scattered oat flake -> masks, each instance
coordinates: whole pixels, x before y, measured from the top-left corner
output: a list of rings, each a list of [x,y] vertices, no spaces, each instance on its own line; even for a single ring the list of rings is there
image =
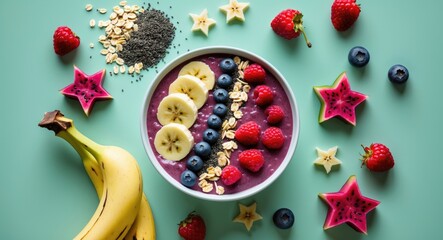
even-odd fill
[[[89,42],[89,47],[92,48],[94,48],[94,44],[91,42],[90,44]]]
[[[89,24],[91,28],[95,27],[96,23],[95,19],[91,19],[89,23]]]
[[[88,11],[91,11],[93,9],[93,5],[91,4],[86,4],[85,8],[87,12]]]
[[[134,73],[135,69],[134,70],[134,66],[130,66],[128,69],[128,73],[130,74]]]
[[[239,65],[241,61],[240,57],[237,56],[236,55],[233,59],[236,64]]]
[[[216,189],[216,193],[219,195],[225,194],[224,193],[224,187],[220,186],[219,187],[215,181],[214,184]]]
[[[235,132],[232,130],[228,130],[230,131],[226,131],[225,136],[226,138],[230,139],[234,139],[235,137]]]
[[[108,11],[104,8],[99,8],[98,11],[102,14],[104,14]]]
[[[237,117],[235,118],[240,119],[243,115],[242,111],[238,110],[234,112],[234,117]]]
[[[225,156],[223,157],[219,157],[218,160],[218,165],[222,167],[226,166],[228,161],[227,162],[227,158]]]
[[[125,73],[126,72],[126,68],[123,64],[121,67],[120,65],[120,73]]]
[[[208,185],[202,188],[202,191],[207,193],[212,191],[213,189],[213,185],[211,184]]]

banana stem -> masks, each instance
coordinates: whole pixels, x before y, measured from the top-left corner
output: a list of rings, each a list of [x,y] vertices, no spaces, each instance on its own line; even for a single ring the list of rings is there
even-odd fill
[[[90,139],[77,130],[74,125],[73,120],[65,117],[59,110],[53,110],[55,111],[45,113],[44,117],[39,124],[40,127],[44,127],[55,132],[56,136],[62,137],[66,140],[75,148],[72,143],[77,143],[74,145],[79,145],[78,147],[91,154],[95,157],[99,156],[99,153],[103,147]]]
[[[66,134],[58,134],[57,136],[63,139],[69,143],[76,151],[79,155],[82,160],[85,159],[93,158],[89,152],[84,149],[81,145],[71,137],[70,137]]]

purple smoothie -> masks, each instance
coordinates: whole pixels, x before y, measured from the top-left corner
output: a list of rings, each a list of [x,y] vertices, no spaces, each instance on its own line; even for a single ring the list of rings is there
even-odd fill
[[[239,182],[231,186],[225,186],[221,180],[217,181],[217,185],[225,187],[225,194],[231,194],[243,191],[261,183],[271,176],[283,161],[288,152],[293,132],[293,122],[291,105],[288,97],[282,86],[276,78],[267,71],[267,75],[264,84],[270,87],[274,93],[274,98],[273,103],[278,105],[285,111],[285,117],[281,123],[276,126],[282,129],[286,139],[285,143],[281,149],[272,151],[267,149],[260,143],[254,147],[261,150],[265,159],[265,163],[261,170],[256,173],[253,173],[241,167],[238,161],[238,155],[242,150],[250,149],[238,144],[238,149],[231,153],[230,164],[238,167],[243,174]],[[215,80],[222,74],[218,65],[221,60],[227,57],[233,58],[233,55],[219,54],[210,54],[196,57],[186,61],[176,67],[168,73],[165,76],[159,83],[154,91],[149,103],[147,117],[147,126],[149,143],[158,162],[170,176],[180,183],[180,175],[186,168],[186,159],[193,154],[192,149],[187,157],[180,161],[172,161],[163,159],[161,155],[156,152],[154,145],[154,139],[157,132],[162,127],[157,119],[157,108],[161,100],[168,95],[169,85],[176,79],[181,68],[188,63],[192,61],[202,61],[209,65],[215,75]],[[248,95],[248,101],[240,108],[243,113],[243,117],[237,120],[237,128],[243,123],[250,121],[255,121],[260,125],[262,133],[266,129],[271,126],[267,123],[263,108],[256,106],[253,99],[253,94],[254,86],[252,85]],[[206,121],[208,117],[212,113],[215,102],[213,99],[211,90],[207,101],[203,107],[199,109],[197,120],[190,129],[191,133],[193,134],[195,143],[202,141],[202,137],[201,133],[207,128]],[[197,191],[201,191],[200,187],[196,185],[192,188]],[[207,194],[216,194],[214,190]],[[250,64],[254,62],[250,61]]]

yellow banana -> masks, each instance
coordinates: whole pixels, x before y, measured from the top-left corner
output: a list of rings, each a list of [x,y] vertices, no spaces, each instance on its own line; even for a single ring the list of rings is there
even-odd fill
[[[150,240],[156,240],[155,224],[151,208],[147,198],[143,192],[142,198],[140,204],[140,208],[136,218],[130,229],[124,238],[126,240],[135,240],[139,239]],[[101,197],[103,186],[103,178],[98,164],[94,157],[90,153],[83,149],[81,149],[78,151],[82,159],[85,169],[91,180],[96,189],[99,200]]]
[[[147,198],[144,192],[140,204],[140,208],[136,218],[135,218],[134,222],[128,232],[124,238],[124,240],[144,239],[145,240],[156,240],[155,224],[151,208]],[[83,162],[86,171],[96,189],[97,194],[100,200],[102,194],[103,184],[103,177],[99,166],[97,162],[93,156],[88,152],[80,146],[74,146],[81,158]]]
[[[135,240],[139,239],[150,240],[156,240],[155,224],[151,208],[147,198],[144,192],[140,204],[140,209],[134,222],[128,232],[124,238],[126,240]],[[85,169],[93,184],[94,185],[99,199],[101,199],[103,186],[103,176],[101,172],[100,168],[97,162],[93,156],[81,146],[77,146],[77,143],[72,143],[75,149],[79,154],[83,162]]]
[[[156,240],[155,224],[151,208],[147,198],[144,192],[140,204],[140,208],[136,218],[135,218],[134,222],[128,232],[124,238],[124,240],[135,240],[139,239],[150,240]],[[85,169],[93,184],[96,190],[99,199],[101,199],[104,182],[100,167],[94,157],[80,145],[74,142],[71,143],[80,156],[83,162]]]
[[[57,110],[56,111],[45,113],[45,117],[38,125],[54,131],[58,137],[62,138],[69,142],[76,150],[83,149],[95,158],[103,177],[103,187],[100,202],[94,214],[88,223],[78,235],[73,239],[92,240],[123,239],[133,224],[136,217],[139,211],[142,197],[142,179],[140,170],[137,162],[133,156],[128,152],[121,148],[113,146],[103,146],[96,143],[79,132],[75,127],[72,120],[63,116],[61,112]],[[88,154],[84,153],[82,157],[90,158]]]
[[[156,240],[155,224],[151,208],[147,198],[146,198],[145,194],[143,194],[140,206],[139,212],[131,228],[128,232],[124,238],[124,240]]]

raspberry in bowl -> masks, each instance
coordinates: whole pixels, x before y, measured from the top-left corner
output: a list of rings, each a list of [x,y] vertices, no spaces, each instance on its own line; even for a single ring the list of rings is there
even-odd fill
[[[299,116],[295,98],[288,84],[282,75],[268,62],[255,54],[239,49],[228,47],[206,47],[189,52],[175,59],[165,67],[151,84],[144,99],[141,122],[141,131],[144,147],[153,166],[168,182],[180,190],[192,196],[206,200],[223,201],[238,200],[255,194],[267,187],[282,173],[289,163],[296,148],[299,131]]]

